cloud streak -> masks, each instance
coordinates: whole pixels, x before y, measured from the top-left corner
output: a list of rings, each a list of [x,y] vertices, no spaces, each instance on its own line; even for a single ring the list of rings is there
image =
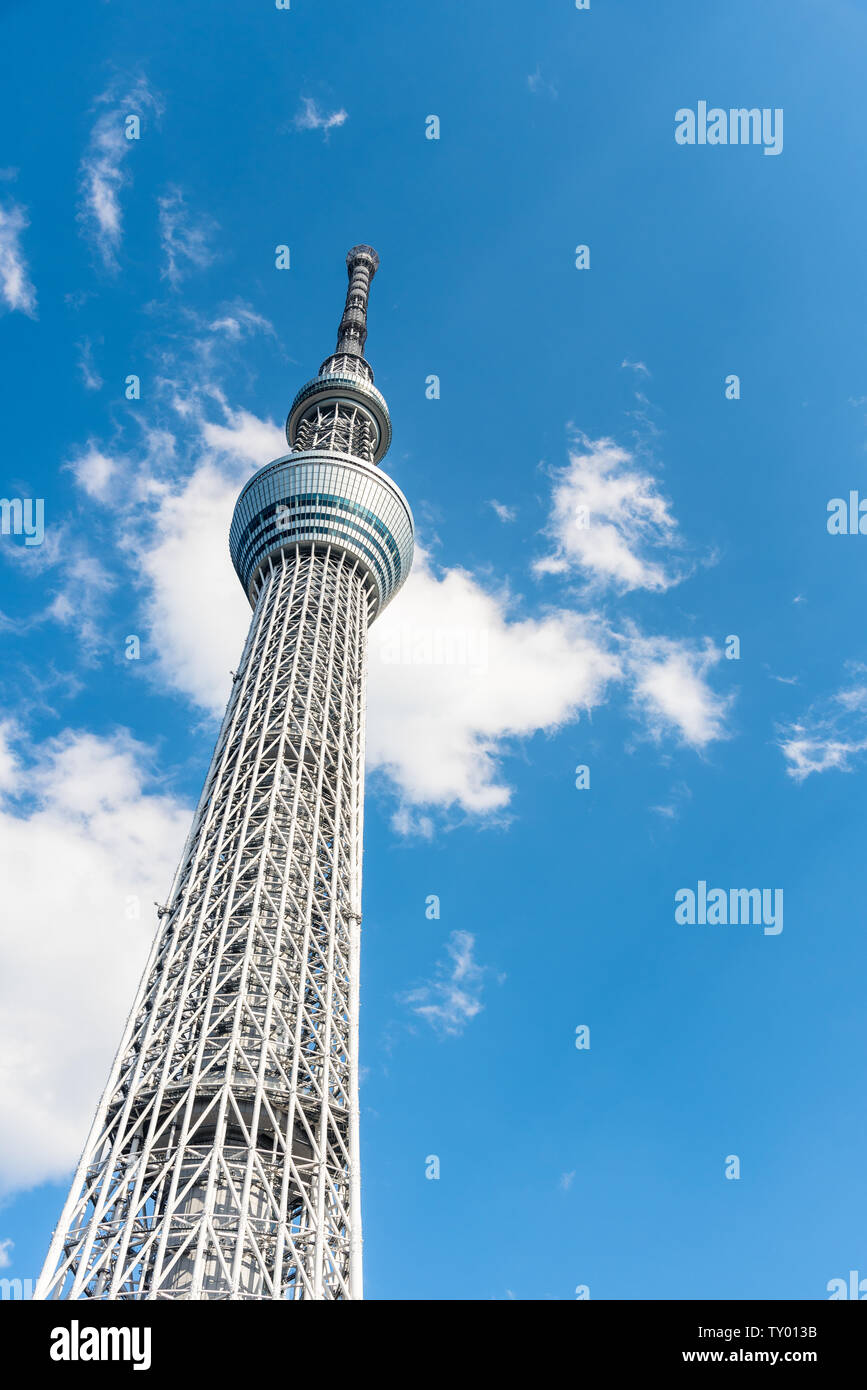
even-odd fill
[[[327,112],[320,110],[318,103],[313,98],[303,97],[301,110],[295,115],[294,122],[295,128],[301,130],[321,130],[326,133],[332,129],[342,126],[348,118],[348,112],[342,108]]]
[[[22,313],[31,318],[36,318],[37,297],[22,247],[22,234],[30,224],[24,207],[13,200],[4,200],[0,205],[0,297],[7,310]]]
[[[94,106],[99,112],[91,130],[87,149],[79,165],[79,222],[107,271],[114,274],[119,268],[118,256],[123,236],[122,191],[130,183],[130,176],[124,166],[136,142],[125,137],[125,118],[131,115],[142,116],[149,112],[159,116],[161,103],[143,78],[138,78],[125,92],[115,83],[95,100]]]
[[[778,729],[778,743],[787,765],[786,772],[796,781],[801,782],[811,775],[832,770],[851,773],[867,751],[867,684],[862,679],[812,704],[802,718]],[[860,675],[865,674],[863,667],[855,666],[855,671]]]
[[[466,931],[453,931],[446,945],[447,959],[437,962],[433,979],[403,995],[401,1000],[442,1035],[456,1036],[462,1033],[466,1027],[482,1010],[481,996],[488,968],[480,966],[473,958],[476,938]]]
[[[206,268],[214,262],[216,255],[213,244],[218,228],[213,220],[205,216],[195,217],[188,208],[183,192],[178,187],[172,187],[158,199],[160,238],[164,259],[161,276],[176,288],[191,271]]]

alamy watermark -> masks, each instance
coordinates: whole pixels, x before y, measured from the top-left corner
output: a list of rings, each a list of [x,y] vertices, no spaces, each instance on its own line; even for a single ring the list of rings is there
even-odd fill
[[[858,1270],[850,1270],[848,1279],[837,1277],[829,1280],[826,1286],[829,1296],[829,1301],[844,1300],[852,1300],[863,1301],[867,1300],[867,1278],[861,1278]]]
[[[867,534],[867,498],[861,498],[858,491],[853,489],[849,491],[848,498],[831,498],[827,504],[827,532],[832,535],[852,535]]]
[[[34,1282],[32,1279],[23,1279],[17,1278],[0,1278],[0,1301],[28,1301],[33,1299]]]
[[[762,145],[764,155],[779,155],[783,149],[783,108],[709,108],[706,101],[700,100],[695,111],[690,108],[680,108],[675,113],[675,141],[682,145]]]
[[[25,546],[35,546],[41,544],[44,538],[44,499],[0,498],[0,535],[24,535]]]
[[[51,1330],[50,1359],[58,1362],[121,1361],[132,1363],[133,1371],[148,1370],[151,1365],[151,1353],[152,1331],[150,1327],[81,1326],[77,1319],[73,1319],[68,1327],[58,1326]]]
[[[471,667],[480,672],[488,669],[489,633],[485,627],[403,625],[397,627],[382,639],[379,649],[381,662],[391,665],[423,665]]]
[[[697,890],[682,887],[675,892],[675,920],[678,924],[699,925],[763,925],[764,935],[777,935],[783,931],[783,889],[708,888],[706,881],[698,881]]]

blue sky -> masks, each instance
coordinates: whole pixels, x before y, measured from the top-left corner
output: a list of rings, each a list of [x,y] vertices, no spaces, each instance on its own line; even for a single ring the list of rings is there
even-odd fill
[[[828,501],[866,487],[863,222],[866,6],[838,0],[651,6],[621,1],[413,5],[234,2],[58,4],[0,6],[3,152],[0,194],[0,328],[4,349],[4,498],[45,499],[43,544],[0,535],[3,725],[0,746],[0,859],[3,883],[0,1263],[5,1277],[35,1278],[108,1067],[195,804],[247,620],[226,544],[233,499],[250,472],[278,454],[288,402],[334,345],[349,245],[366,240],[382,257],[372,293],[368,355],[392,413],[395,440],[385,463],[415,509],[419,555],[411,582],[372,631],[362,991],[362,1102],[366,1296],[386,1298],[591,1298],[819,1298],[853,1267],[865,1274],[862,883],[867,664],[861,606],[865,537],[828,535]],[[784,149],[676,144],[675,111],[707,105],[783,109]],[[674,894],[699,885],[784,890],[784,927],[677,924]],[[464,663],[425,662],[425,640],[468,638]],[[140,140],[124,138],[128,114],[141,117]],[[275,269],[276,246],[290,246],[291,269]],[[128,635],[140,636],[141,660],[125,659]],[[576,246],[590,246],[590,269],[575,269]]]

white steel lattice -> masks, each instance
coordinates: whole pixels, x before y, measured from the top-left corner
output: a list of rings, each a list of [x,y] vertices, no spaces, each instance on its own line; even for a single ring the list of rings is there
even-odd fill
[[[247,1298],[357,1298],[361,1296],[357,1067],[364,672],[370,586],[354,559],[325,545],[270,563],[190,837],[133,1011],[36,1296],[132,1299]]]
[[[242,489],[232,522],[229,550],[255,612],[192,828],[129,1020],[34,1296],[38,1299],[342,1299],[362,1297],[358,1100],[358,1014],[366,648],[368,624],[402,586],[412,562],[413,518],[401,490],[377,468],[392,438],[388,409],[365,359],[367,295],[379,257],[364,244],[346,256],[350,282],[335,352],[295,397],[286,425],[292,453],[258,471]]]
[[[324,407],[318,404],[304,416],[298,427],[294,445],[297,450],[328,450],[332,452],[352,455],[372,463],[375,448],[374,427],[368,414],[355,404],[347,405],[337,402]]]

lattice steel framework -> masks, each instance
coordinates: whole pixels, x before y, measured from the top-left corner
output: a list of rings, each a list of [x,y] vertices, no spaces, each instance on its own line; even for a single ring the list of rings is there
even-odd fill
[[[412,555],[412,517],[400,490],[375,467],[391,439],[387,410],[363,358],[368,288],[378,260],[369,247],[356,247],[347,256],[350,284],[336,353],[295,400],[287,426],[293,453],[260,471],[241,492],[232,529],[232,557],[254,607],[250,630],[192,827],[124,1036],[35,1294],[36,1298],[161,1299],[342,1299],[362,1296],[358,1103],[358,1034],[366,637],[368,624],[406,578]],[[316,432],[329,411],[338,419],[327,440]]]

